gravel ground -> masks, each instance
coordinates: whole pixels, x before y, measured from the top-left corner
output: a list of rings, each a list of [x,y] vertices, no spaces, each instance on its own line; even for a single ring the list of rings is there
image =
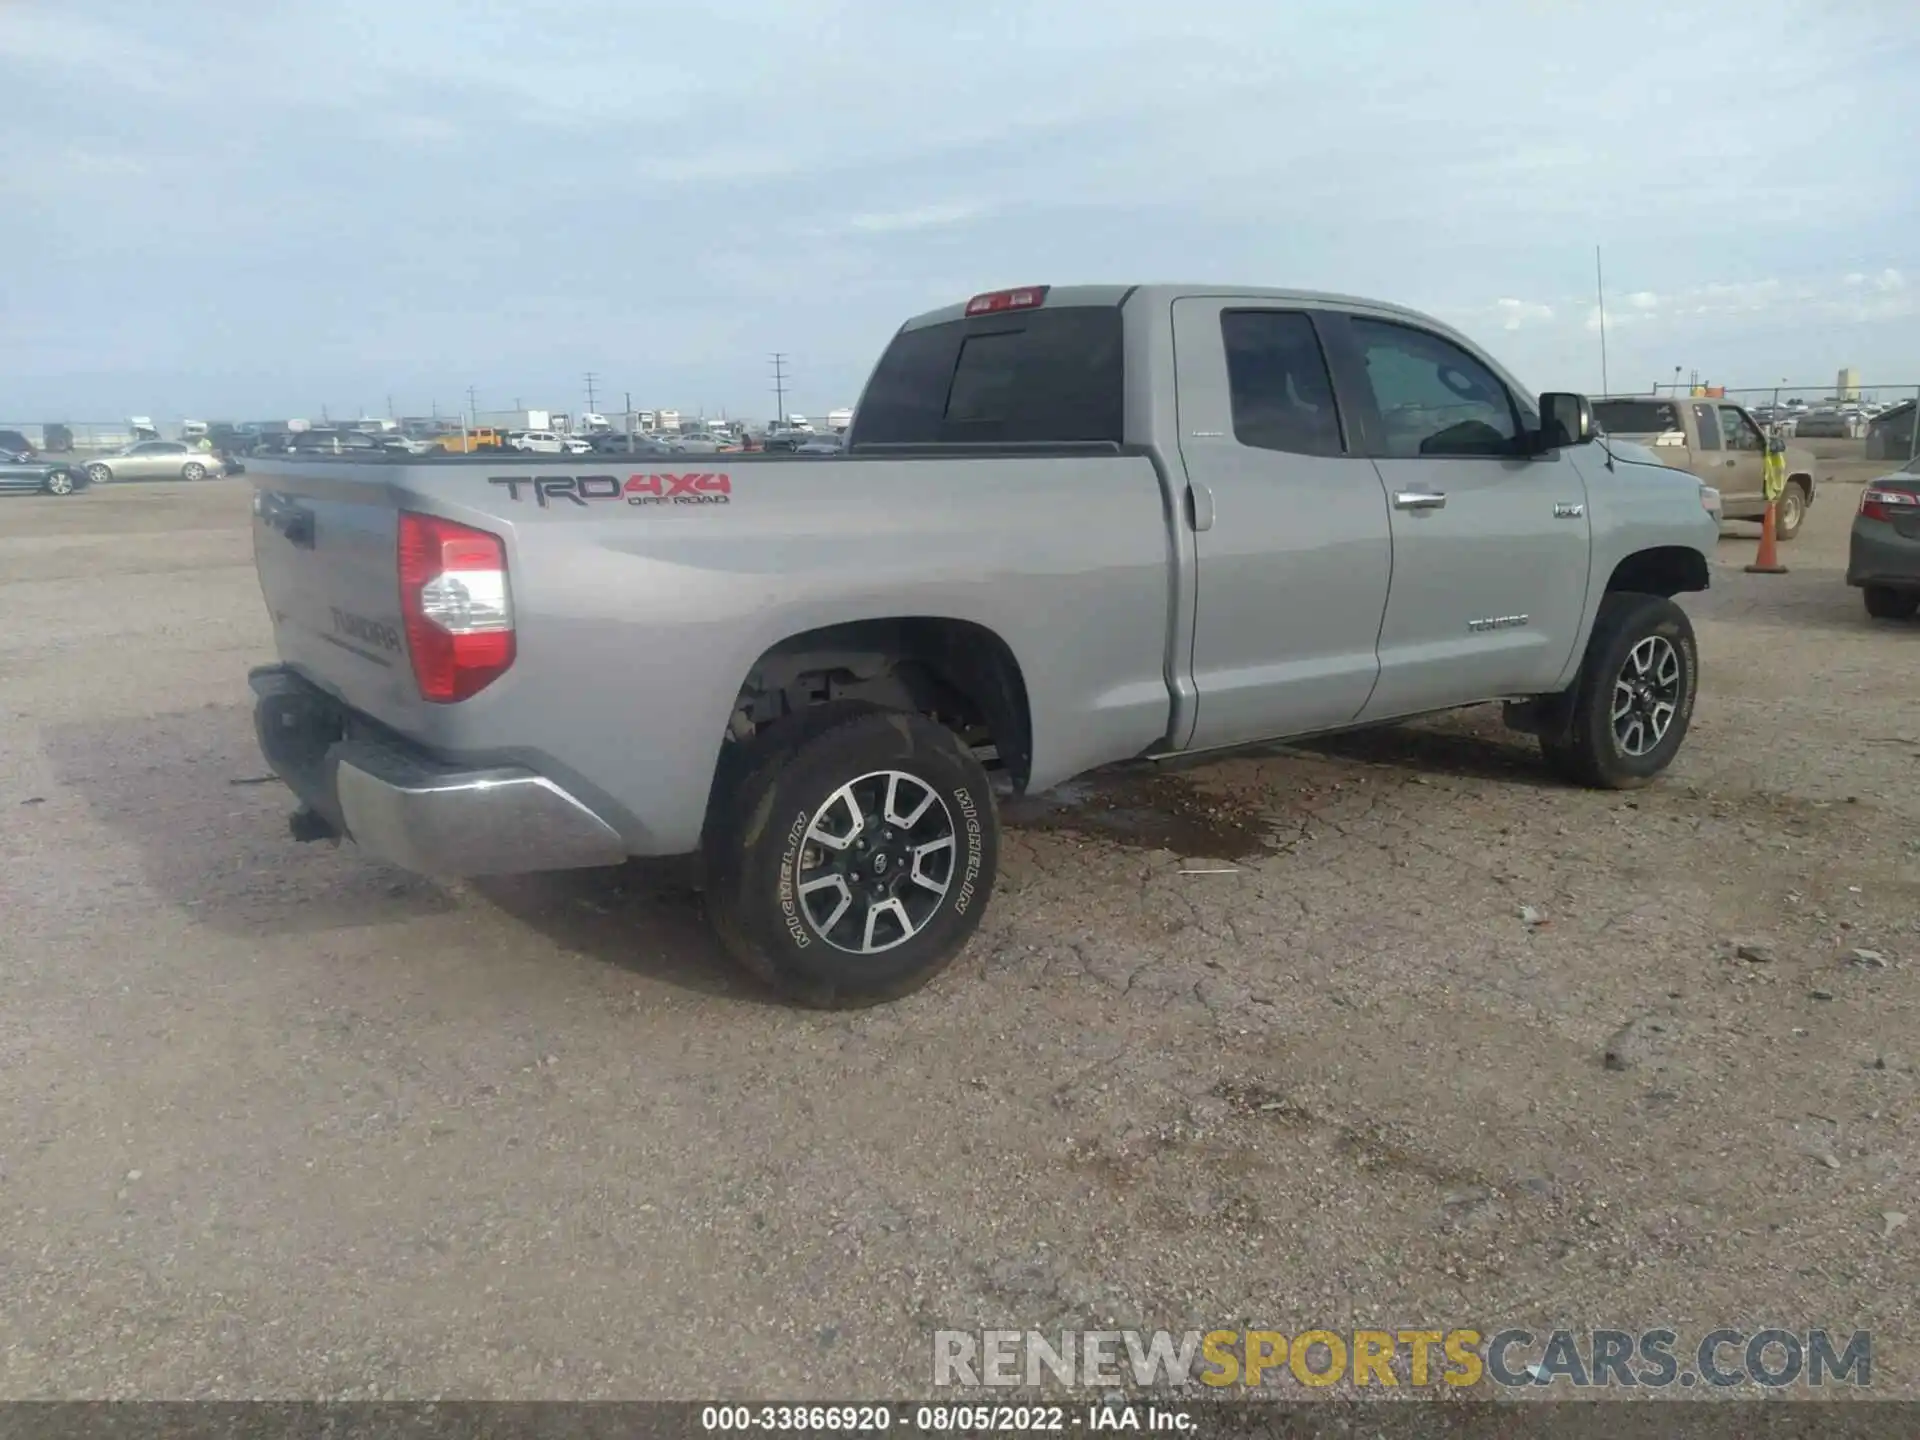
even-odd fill
[[[1755,527],[1729,527],[1710,593],[1692,598],[1706,678],[1690,741],[1665,781],[1628,798],[1557,787],[1491,711],[1145,777],[1116,773],[1011,807],[1000,894],[970,953],[931,990],[881,1011],[821,1016],[771,1006],[719,962],[685,877],[671,865],[445,888],[285,835],[286,798],[253,749],[244,671],[271,656],[237,482],[0,500],[0,1272],[0,1396],[832,1397],[926,1392],[934,1328],[1316,1325],[1871,1329],[1876,1391],[1920,1395],[1915,1316],[1920,1211],[1915,999],[1920,957],[1920,627],[1872,625],[1841,579],[1852,488],[1824,491],[1780,578],[1744,575]]]

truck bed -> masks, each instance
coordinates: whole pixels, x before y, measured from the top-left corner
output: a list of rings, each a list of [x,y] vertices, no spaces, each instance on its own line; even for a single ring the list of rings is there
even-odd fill
[[[282,661],[291,673],[440,762],[529,768],[563,786],[613,826],[630,854],[678,854],[697,844],[716,758],[741,686],[766,650],[817,627],[912,615],[975,623],[1006,639],[1029,689],[1034,785],[1047,785],[1118,754],[1139,753],[1165,738],[1169,723],[1170,497],[1152,457],[1109,445],[969,448],[919,447],[834,458],[776,456],[501,456],[275,458],[253,464],[255,557]],[[473,697],[446,705],[420,698],[400,605],[397,553],[402,510],[441,517],[499,536],[506,553],[516,656],[507,672]]]

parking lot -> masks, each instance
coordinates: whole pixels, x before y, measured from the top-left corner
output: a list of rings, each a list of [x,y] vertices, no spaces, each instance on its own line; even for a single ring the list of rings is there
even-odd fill
[[[686,875],[671,865],[442,887],[286,835],[287,798],[254,750],[245,670],[272,657],[250,561],[245,485],[222,480],[0,501],[0,1253],[8,1294],[0,1389],[5,1395],[885,1396],[927,1391],[934,1329],[1414,1325],[1870,1329],[1876,1390],[1920,1394],[1916,1316],[1920,918],[1920,626],[1872,624],[1842,577],[1855,486],[1825,488],[1779,577],[1747,576],[1756,527],[1729,526],[1711,592],[1691,598],[1705,678],[1690,740],[1664,780],[1631,796],[1559,787],[1491,710],[1143,777],[1122,772],[1012,806],[999,895],[969,954],[929,990],[886,1009],[826,1016],[773,1006],[721,963]]]

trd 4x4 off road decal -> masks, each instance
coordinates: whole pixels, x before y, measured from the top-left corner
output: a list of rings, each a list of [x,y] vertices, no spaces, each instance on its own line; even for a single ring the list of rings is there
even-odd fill
[[[594,502],[622,501],[632,506],[730,504],[731,495],[730,477],[724,473],[676,473],[631,474],[624,483],[615,475],[489,477],[489,484],[505,487],[510,499],[522,502],[529,494],[542,509],[564,501],[583,508]]]

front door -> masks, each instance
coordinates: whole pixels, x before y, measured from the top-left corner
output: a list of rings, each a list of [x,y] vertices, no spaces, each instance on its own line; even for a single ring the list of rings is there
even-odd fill
[[[1541,693],[1557,686],[1577,640],[1585,604],[1591,556],[1587,490],[1574,449],[1527,457],[1522,436],[1535,422],[1487,363],[1447,337],[1401,322],[1354,315],[1331,333],[1342,378],[1350,374],[1361,397],[1368,446],[1388,497],[1392,539],[1392,583],[1379,642],[1381,676],[1362,718],[1382,720],[1496,697]]]
[[[1192,655],[1198,719],[1187,745],[1198,748],[1339,727],[1354,720],[1378,678],[1376,644],[1387,595],[1391,555],[1387,508],[1379,476],[1344,431],[1315,319],[1310,311],[1276,307],[1272,300],[1190,297],[1173,303],[1179,447],[1191,489],[1197,560],[1197,603]]]
[[[1723,501],[1730,499],[1740,502],[1742,508],[1764,506],[1766,441],[1755,424],[1742,408],[1725,404],[1717,406],[1725,461],[1720,473],[1727,478],[1717,484],[1723,493]]]

